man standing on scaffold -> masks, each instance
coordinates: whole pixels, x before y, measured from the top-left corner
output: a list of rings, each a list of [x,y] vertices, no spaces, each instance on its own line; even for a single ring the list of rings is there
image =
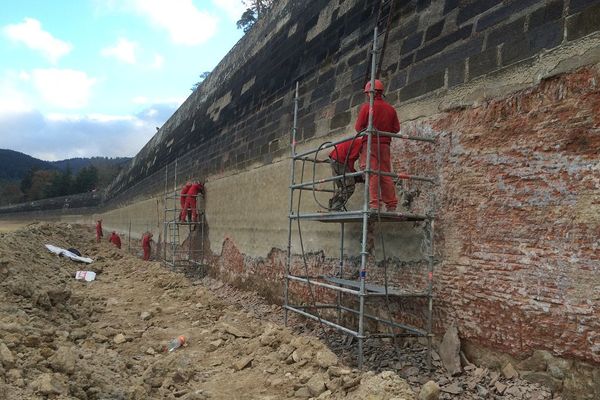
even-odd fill
[[[367,102],[361,106],[355,126],[357,132],[364,130],[368,127],[369,110],[370,106],[369,102],[371,93],[374,93],[373,110],[373,128],[381,132],[396,133],[400,132],[400,123],[395,109],[383,99],[384,84],[376,78],[373,92],[370,81],[365,85],[364,92],[367,96]],[[392,212],[396,210],[398,202],[393,177],[372,173],[369,178],[369,208],[373,211],[379,210],[382,206],[381,201],[386,205],[386,211]],[[391,172],[391,159],[390,150],[391,136],[379,136],[373,132],[371,142],[370,165],[370,171]],[[360,160],[361,169],[366,170],[368,136],[363,136]],[[381,200],[378,192],[381,186]]]

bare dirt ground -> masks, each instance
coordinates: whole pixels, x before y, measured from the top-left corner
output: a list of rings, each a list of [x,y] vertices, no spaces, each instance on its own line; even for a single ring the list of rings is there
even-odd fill
[[[283,398],[410,399],[416,398],[410,386],[394,372],[360,372],[345,365],[317,337],[298,334],[280,324],[282,312],[280,307],[248,300],[250,296],[210,279],[191,281],[184,276],[167,270],[157,262],[146,262],[113,247],[108,242],[96,243],[91,228],[61,224],[33,224],[14,232],[0,233],[0,399],[279,399]],[[49,253],[43,244],[77,248],[82,254],[95,260],[91,265],[79,264]],[[163,351],[164,345],[171,339],[180,335],[187,336],[187,345],[169,353]],[[98,273],[94,282],[75,281],[75,271],[88,269]]]
[[[8,232],[17,230],[29,224],[27,222],[11,221],[0,220],[0,233]]]

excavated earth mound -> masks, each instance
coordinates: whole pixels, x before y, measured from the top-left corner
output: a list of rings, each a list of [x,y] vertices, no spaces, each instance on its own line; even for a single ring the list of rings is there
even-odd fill
[[[271,399],[292,398],[357,399],[414,399],[415,395],[406,382],[390,371],[362,373],[346,366],[317,338],[299,335],[258,313],[251,307],[224,301],[200,281],[192,282],[182,275],[169,271],[156,262],[144,262],[106,242],[96,243],[92,230],[65,224],[34,224],[15,232],[0,234],[0,399]],[[43,244],[78,249],[82,255],[94,259],[92,265],[80,264],[48,253]],[[162,351],[169,340],[181,335],[187,338],[186,345],[172,352]],[[96,280],[91,282],[78,281],[73,278],[77,269],[97,272]]]

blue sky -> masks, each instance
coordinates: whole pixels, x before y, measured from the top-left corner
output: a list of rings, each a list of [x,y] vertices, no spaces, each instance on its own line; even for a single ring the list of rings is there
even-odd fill
[[[22,0],[0,2],[0,148],[15,150],[46,160],[58,160],[75,157],[108,156],[134,156],[191,93],[190,89],[202,72],[212,70],[244,33],[234,25],[245,9],[241,0]]]

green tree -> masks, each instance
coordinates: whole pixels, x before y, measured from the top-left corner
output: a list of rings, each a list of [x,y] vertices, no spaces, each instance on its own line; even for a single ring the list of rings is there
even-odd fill
[[[98,175],[98,169],[94,166],[89,164],[89,166],[82,168],[77,175],[75,179],[74,185],[75,193],[84,193],[96,188],[99,180]]]
[[[23,194],[20,189],[20,186],[18,182],[9,182],[3,181],[1,185],[0,194],[0,205],[6,205],[18,203],[22,200]]]
[[[196,91],[200,86],[205,79],[209,76],[211,71],[206,71],[199,75],[200,80],[194,84],[190,90],[192,91]]]
[[[72,194],[73,184],[73,179],[71,167],[68,163],[65,170],[56,174],[47,192],[47,196],[50,197],[66,196],[67,195]]]
[[[32,178],[32,182],[30,187],[27,192],[25,192],[27,199],[32,201],[42,199],[48,197],[48,192],[57,173],[56,171],[40,170],[34,173]]]
[[[31,167],[22,179],[20,184],[20,188],[23,193],[26,194],[28,193],[33,183],[33,177],[35,173],[38,169],[34,167]]]
[[[238,29],[243,29],[244,33],[248,32],[252,27],[258,19],[260,19],[265,12],[273,5],[276,0],[242,0],[242,3],[247,7],[246,9],[236,24]]]

